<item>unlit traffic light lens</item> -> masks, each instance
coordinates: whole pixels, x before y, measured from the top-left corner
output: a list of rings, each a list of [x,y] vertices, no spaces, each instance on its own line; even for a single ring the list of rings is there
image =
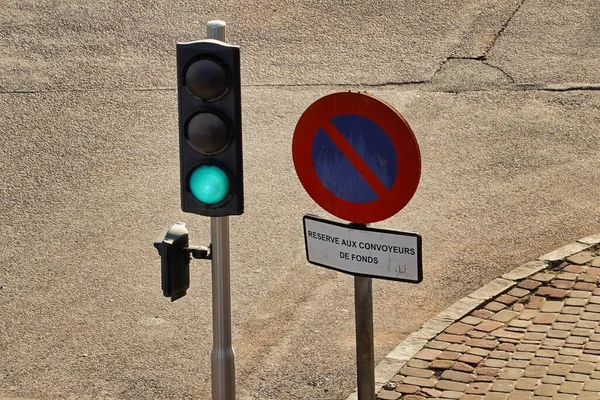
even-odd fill
[[[195,169],[191,174],[188,183],[189,189],[193,196],[200,202],[209,205],[217,204],[223,201],[228,195],[231,188],[231,184],[228,175],[221,169],[212,165],[204,165]]]
[[[211,101],[216,100],[222,96],[227,90],[227,75],[222,66],[215,62],[207,59],[203,59],[194,62],[188,67],[185,73],[185,84],[190,93],[203,101]]]
[[[191,147],[200,153],[209,155],[217,153],[224,149],[227,145],[229,140],[229,131],[223,120],[215,114],[205,112],[197,114],[191,118],[187,125],[186,132],[186,138]]]

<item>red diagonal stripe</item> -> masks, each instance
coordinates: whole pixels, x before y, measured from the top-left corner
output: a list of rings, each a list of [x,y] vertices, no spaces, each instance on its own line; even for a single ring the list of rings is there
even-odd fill
[[[322,127],[325,132],[334,143],[347,158],[374,191],[381,198],[385,197],[388,190],[385,186],[371,169],[345,138],[329,119],[323,123]]]

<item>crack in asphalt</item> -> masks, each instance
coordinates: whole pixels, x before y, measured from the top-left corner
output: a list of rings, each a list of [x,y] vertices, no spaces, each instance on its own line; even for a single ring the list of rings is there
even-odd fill
[[[513,18],[521,8],[525,2],[527,0],[521,0],[520,2],[513,12],[505,22],[501,26],[497,33],[494,36],[488,47],[484,49],[483,56],[486,56],[489,51],[493,48],[497,41],[503,33]]]

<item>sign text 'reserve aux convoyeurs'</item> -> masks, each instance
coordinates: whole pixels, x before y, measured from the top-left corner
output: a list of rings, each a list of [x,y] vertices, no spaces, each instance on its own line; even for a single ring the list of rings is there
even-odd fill
[[[395,280],[418,282],[422,281],[421,250],[421,236],[414,233],[390,231],[337,223],[310,216],[304,216],[304,231],[307,250],[307,258],[311,263],[339,270],[354,275],[362,275]]]

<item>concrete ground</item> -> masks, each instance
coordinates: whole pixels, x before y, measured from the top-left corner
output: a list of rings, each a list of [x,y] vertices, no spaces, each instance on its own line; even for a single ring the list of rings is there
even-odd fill
[[[378,281],[374,283],[375,347],[377,362],[420,325],[458,299],[513,268],[567,242],[599,231],[600,130],[600,33],[595,0],[551,1],[547,0],[393,1],[312,0],[279,2],[237,0],[214,6],[204,2],[28,1],[7,0],[0,13],[0,123],[3,139],[0,149],[0,240],[0,398],[57,399],[202,399],[210,397],[211,302],[209,264],[193,260],[191,291],[174,304],[161,297],[159,259],[152,242],[161,230],[177,221],[186,221],[193,244],[208,244],[209,219],[180,212],[174,42],[204,38],[204,22],[218,17],[228,22],[228,41],[242,46],[242,61],[246,214],[231,218],[233,337],[236,354],[237,391],[239,399],[344,399],[352,392],[355,378],[353,278],[306,263],[301,220],[306,212],[328,217],[305,193],[295,175],[290,153],[292,132],[300,115],[314,100],[335,90],[361,89],[390,102],[409,122],[420,145],[423,167],[420,187],[410,204],[398,215],[374,226],[419,232],[423,237],[424,281],[418,285]]]

